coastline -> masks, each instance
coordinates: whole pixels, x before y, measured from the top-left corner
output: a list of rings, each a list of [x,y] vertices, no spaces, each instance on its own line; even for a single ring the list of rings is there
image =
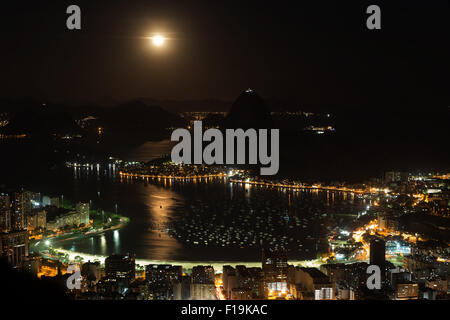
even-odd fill
[[[168,260],[137,259],[136,259],[136,265],[145,266],[151,264],[162,264],[181,265],[184,270],[191,270],[193,266],[204,265],[209,265],[213,266],[216,273],[220,273],[224,265],[244,265],[247,267],[261,267],[261,261],[248,262],[238,261],[217,261],[205,263],[204,261],[190,261]],[[92,261],[90,262],[99,261],[103,266],[106,256],[89,254],[58,248],[52,248],[57,252],[69,255],[69,260],[73,261],[76,256],[82,257],[85,262]],[[289,261],[289,265],[290,264],[297,266],[299,265],[303,267],[317,267],[324,263],[323,261],[315,260],[302,260],[304,261],[297,260],[293,261]]]

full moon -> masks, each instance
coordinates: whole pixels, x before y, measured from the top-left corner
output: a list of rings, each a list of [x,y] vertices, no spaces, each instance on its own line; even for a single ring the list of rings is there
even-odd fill
[[[164,37],[160,35],[156,35],[151,38],[154,45],[157,46],[162,46],[164,44],[165,40],[165,38]]]

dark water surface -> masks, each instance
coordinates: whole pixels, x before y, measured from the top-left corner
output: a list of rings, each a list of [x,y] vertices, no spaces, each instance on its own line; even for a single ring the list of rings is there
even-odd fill
[[[43,195],[60,196],[72,201],[91,201],[92,208],[102,208],[131,218],[130,223],[122,229],[108,232],[87,238],[67,241],[60,245],[65,249],[96,255],[108,255],[114,253],[135,253],[138,259],[197,261],[256,261],[260,259],[261,245],[274,245],[284,242],[289,249],[289,259],[315,258],[318,250],[327,250],[324,246],[329,229],[337,225],[344,225],[366,206],[365,199],[358,199],[351,194],[320,191],[295,191],[233,185],[225,180],[191,181],[180,182],[172,181],[149,181],[121,179],[115,167],[95,166],[93,170],[86,169],[58,168],[33,182],[33,190]],[[169,151],[170,143],[147,143],[134,151],[138,160],[147,160]],[[126,158],[130,160],[135,156],[131,152]]]

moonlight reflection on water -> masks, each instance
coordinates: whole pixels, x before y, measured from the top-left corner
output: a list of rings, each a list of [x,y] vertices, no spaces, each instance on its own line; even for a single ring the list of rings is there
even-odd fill
[[[171,259],[174,253],[181,248],[181,244],[167,234],[166,229],[169,220],[178,201],[182,201],[179,195],[170,190],[161,188],[151,185],[146,188],[150,189],[148,194],[147,201],[148,216],[150,228],[144,234],[142,241],[142,245],[154,248],[148,253],[156,255],[159,259],[164,260]]]
[[[327,234],[334,226],[343,226],[349,221],[353,220],[355,214],[366,205],[365,200],[346,193],[322,191],[299,191],[275,189],[245,185],[234,185],[220,178],[186,181],[173,181],[169,179],[139,180],[119,177],[115,169],[93,168],[79,169],[75,174],[67,168],[64,174],[55,175],[54,180],[45,185],[54,185],[51,195],[64,193],[65,198],[75,201],[91,201],[93,207],[114,211],[117,205],[118,213],[130,218],[130,222],[120,230],[108,231],[101,235],[61,242],[57,244],[60,248],[95,255],[109,255],[113,253],[135,253],[138,259],[148,259],[164,261],[260,261],[261,245],[269,246],[277,244],[281,244],[289,248],[289,258],[302,260],[315,258],[318,250],[327,250]],[[151,156],[148,143],[138,152]],[[157,142],[157,151],[168,146],[168,142]],[[38,191],[46,192],[44,188]]]

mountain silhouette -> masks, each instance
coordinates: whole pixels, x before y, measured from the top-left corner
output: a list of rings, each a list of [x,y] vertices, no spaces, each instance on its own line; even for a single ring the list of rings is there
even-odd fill
[[[240,94],[236,100],[232,105],[225,119],[225,128],[241,128],[245,129],[252,128],[272,128],[272,121],[268,107],[260,96],[252,90],[248,89]]]
[[[143,102],[138,100],[133,100],[111,108],[103,108],[101,113],[99,115],[104,123],[104,125],[114,132],[122,134],[124,133],[162,131],[169,127],[174,126],[178,127],[184,124],[181,118],[177,115],[171,113],[157,106],[148,105]]]

